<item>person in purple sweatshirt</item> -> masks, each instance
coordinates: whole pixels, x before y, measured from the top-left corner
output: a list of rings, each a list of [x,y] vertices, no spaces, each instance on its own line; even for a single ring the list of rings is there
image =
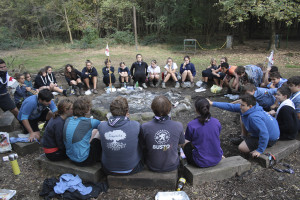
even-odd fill
[[[193,120],[188,123],[185,134],[185,139],[189,141],[189,142],[185,144],[184,149],[183,149],[187,159],[187,162],[198,167],[209,167],[217,165],[221,161],[223,154],[223,152],[220,146],[220,140],[219,138],[221,130],[221,125],[218,119],[211,117],[210,111],[210,105],[208,100],[200,97],[195,102],[195,107],[196,111],[199,116]]]
[[[246,130],[246,134],[241,137],[244,137],[244,141],[241,142],[238,148],[241,152],[246,153],[251,153],[253,157],[258,157],[264,152],[266,148],[274,145],[279,138],[280,133],[278,124],[275,118],[274,118],[263,110],[263,108],[257,104],[254,96],[247,94],[240,97],[241,101],[241,104],[234,104],[222,102],[211,102],[209,99],[210,105],[226,110],[234,112],[238,112],[241,114],[241,118]],[[251,135],[247,134],[251,132]]]

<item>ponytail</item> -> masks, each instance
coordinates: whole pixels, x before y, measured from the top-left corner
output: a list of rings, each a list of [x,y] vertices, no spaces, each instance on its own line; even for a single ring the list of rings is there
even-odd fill
[[[198,98],[195,102],[195,107],[198,114],[200,114],[197,118],[202,125],[203,125],[210,120],[211,116],[210,110],[209,112],[210,107],[209,103],[207,99],[203,98],[199,97],[201,98]]]

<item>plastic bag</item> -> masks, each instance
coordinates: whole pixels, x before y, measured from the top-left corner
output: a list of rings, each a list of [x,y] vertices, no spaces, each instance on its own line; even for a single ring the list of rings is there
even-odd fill
[[[222,87],[216,86],[218,85],[213,85],[210,89],[212,93],[218,93],[222,91]]]
[[[16,193],[16,190],[1,189],[0,190],[0,199],[7,200],[11,199]]]
[[[6,132],[0,132],[0,153],[4,153],[12,150],[12,149],[9,138],[9,134]]]

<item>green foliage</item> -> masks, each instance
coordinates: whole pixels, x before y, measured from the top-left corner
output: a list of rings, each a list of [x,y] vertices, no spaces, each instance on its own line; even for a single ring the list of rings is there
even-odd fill
[[[115,33],[110,35],[110,38],[113,38],[116,42],[118,44],[128,44],[133,45],[134,43],[134,36],[132,32],[126,31],[116,31]]]
[[[82,42],[88,45],[92,44],[97,38],[98,40],[98,32],[95,28],[89,27],[87,27],[87,28],[83,30],[83,35]]]
[[[5,50],[12,48],[19,47],[21,47],[24,41],[25,40],[23,40],[19,38],[11,31],[6,27],[0,27],[0,49]]]

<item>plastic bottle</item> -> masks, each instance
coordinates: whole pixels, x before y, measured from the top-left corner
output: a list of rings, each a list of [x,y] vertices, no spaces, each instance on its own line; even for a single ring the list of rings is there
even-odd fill
[[[177,189],[177,191],[181,191],[183,189],[185,182],[186,184],[186,179],[182,177],[181,177],[178,182]]]
[[[138,80],[135,85],[135,88],[138,88],[139,87]]]

